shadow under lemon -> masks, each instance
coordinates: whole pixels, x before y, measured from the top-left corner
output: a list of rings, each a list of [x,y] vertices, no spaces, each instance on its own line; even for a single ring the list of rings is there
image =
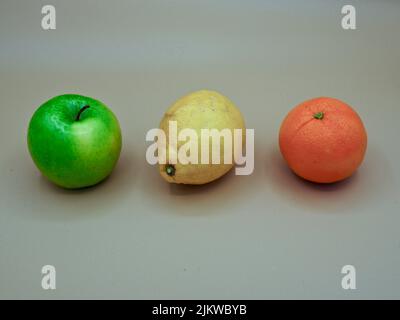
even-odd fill
[[[146,163],[146,168],[144,174],[144,178],[141,183],[141,187],[147,196],[152,195],[154,204],[161,206],[163,211],[172,214],[193,215],[228,214],[230,206],[234,206],[236,202],[245,201],[252,198],[247,195],[256,192],[256,187],[252,181],[252,175],[246,176],[240,176],[235,174],[235,168],[233,168],[223,176],[211,182],[200,185],[192,185],[168,183],[161,177],[158,171],[158,166],[151,166]]]

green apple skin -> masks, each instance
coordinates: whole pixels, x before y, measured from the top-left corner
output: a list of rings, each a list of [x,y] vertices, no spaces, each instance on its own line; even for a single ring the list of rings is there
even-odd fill
[[[46,102],[37,109],[32,118],[29,125],[27,138],[29,151],[35,164],[44,176],[57,185],[69,189],[88,187],[98,183],[110,175],[119,158],[122,142],[121,132],[118,120],[111,110],[100,101],[84,96],[72,94],[68,94],[55,97]]]

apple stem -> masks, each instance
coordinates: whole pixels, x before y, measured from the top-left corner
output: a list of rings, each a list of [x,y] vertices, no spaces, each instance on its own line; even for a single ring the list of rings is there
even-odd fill
[[[167,174],[167,175],[172,176],[176,175],[175,174],[176,169],[175,168],[173,165],[169,164],[168,164],[165,169],[165,170]]]
[[[316,119],[321,120],[324,118],[324,113],[322,112],[317,112],[319,113],[316,113],[312,116]]]
[[[85,105],[85,106],[81,108],[76,117],[76,121],[79,121],[80,119],[81,114],[87,109],[91,107],[89,105]]]

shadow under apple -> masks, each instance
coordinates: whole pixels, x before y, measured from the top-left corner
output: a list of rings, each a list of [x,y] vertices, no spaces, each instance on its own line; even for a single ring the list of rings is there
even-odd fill
[[[40,174],[36,192],[46,196],[47,207],[60,207],[56,212],[48,213],[48,209],[33,213],[53,217],[59,215],[65,215],[65,211],[70,216],[82,217],[93,216],[112,214],[114,206],[117,206],[127,195],[134,188],[137,174],[136,167],[136,161],[134,153],[122,152],[119,161],[111,174],[101,182],[93,186],[77,189],[65,189],[52,183]]]

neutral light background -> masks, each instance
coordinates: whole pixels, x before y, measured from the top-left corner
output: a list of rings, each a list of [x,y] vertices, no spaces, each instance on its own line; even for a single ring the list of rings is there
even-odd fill
[[[41,1],[1,0],[0,8],[0,298],[157,298],[251,298],[255,299],[278,298],[400,298],[400,169],[399,137],[400,97],[400,1],[210,1],[103,1]],[[145,160],[145,132],[157,126],[166,108],[183,94],[203,88],[218,90],[233,100],[244,114],[248,128],[254,128],[256,137],[256,167],[253,175],[244,177],[231,174],[210,185],[194,187],[168,185]],[[94,97],[109,105],[120,119],[124,141],[120,162],[110,179],[96,187],[79,191],[66,191],[53,186],[40,176],[27,151],[26,132],[29,120],[36,108],[50,98],[63,93],[77,93]],[[355,176],[344,182],[329,186],[314,185],[295,178],[282,161],[277,145],[277,134],[282,119],[290,109],[303,100],[322,95],[337,97],[352,105],[363,118],[369,134],[369,147],[364,164]],[[44,32],[41,28],[41,6],[54,4],[57,11],[57,30]],[[57,290],[45,292],[41,287],[41,267],[47,264],[55,265],[57,272]],[[341,267],[348,264],[355,265],[357,272],[357,290],[347,292],[341,288]],[[357,11],[357,31],[346,31],[341,28],[341,6],[354,4]]]

